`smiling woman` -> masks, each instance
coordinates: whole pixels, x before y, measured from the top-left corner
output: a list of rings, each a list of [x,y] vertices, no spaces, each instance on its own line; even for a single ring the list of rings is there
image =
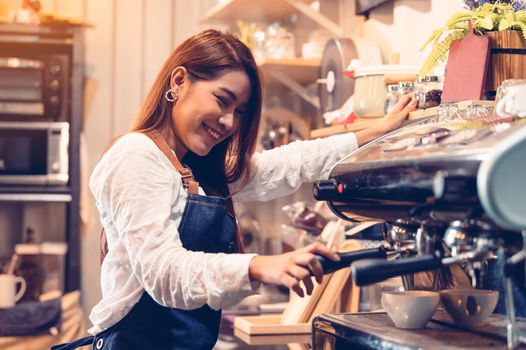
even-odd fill
[[[339,256],[321,244],[314,244],[292,252],[274,256],[244,254],[232,201],[265,201],[293,193],[305,182],[312,182],[327,174],[332,165],[362,144],[398,126],[417,105],[408,96],[384,119],[384,123],[361,133],[334,136],[330,138],[298,142],[260,153],[254,152],[261,113],[261,85],[256,64],[249,49],[232,35],[214,30],[206,30],[188,39],[175,49],[161,70],[141,109],[131,132],[120,137],[110,146],[91,174],[90,184],[103,227],[101,281],[103,297],[90,314],[92,336],[54,349],[73,349],[80,345],[92,343],[99,349],[212,349],[217,339],[222,308],[233,306],[249,295],[256,294],[261,283],[285,285],[301,296],[313,293],[313,276],[320,283],[324,272],[317,256],[321,255],[338,262]]]
[[[172,109],[173,133],[168,130],[166,137],[168,143],[174,145],[176,154],[179,159],[183,158],[189,150],[200,156],[206,156],[214,146],[232,136],[239,126],[240,121],[248,103],[251,86],[246,74],[241,71],[230,71],[211,81],[203,81],[192,79],[191,75],[186,68],[179,66],[173,71],[171,81],[171,92],[177,102]]]

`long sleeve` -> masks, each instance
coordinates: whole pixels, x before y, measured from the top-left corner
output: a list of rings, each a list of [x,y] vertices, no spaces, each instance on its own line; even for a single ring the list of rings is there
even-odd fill
[[[250,179],[246,186],[236,193],[240,183],[234,183],[231,187],[231,191],[236,194],[233,199],[240,202],[247,201],[264,201],[288,195],[296,191],[304,182],[312,182],[327,177],[333,165],[353,151],[358,148],[355,133],[350,133],[318,139],[305,141],[297,141],[281,147],[255,154],[251,164],[252,168]]]
[[[109,252],[103,263],[101,283],[104,299],[94,308],[91,317],[95,324],[105,328],[121,318],[131,309],[144,290],[158,303],[164,306],[185,309],[194,309],[206,304],[215,309],[219,309],[237,304],[245,297],[255,293],[248,278],[248,265],[254,254],[212,254],[185,250],[179,236],[178,228],[186,202],[186,193],[182,186],[180,176],[151,141],[142,139],[147,136],[129,136],[120,144],[116,144],[92,176],[91,185],[107,236]]]

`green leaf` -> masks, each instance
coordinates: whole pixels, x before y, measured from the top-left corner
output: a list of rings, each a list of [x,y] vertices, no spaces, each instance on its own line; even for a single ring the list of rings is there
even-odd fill
[[[489,30],[493,29],[493,22],[492,15],[485,15],[483,19],[478,22],[481,27],[485,29]]]
[[[509,19],[505,18],[500,21],[498,29],[499,31],[506,30],[510,28],[515,25],[516,22],[514,21],[510,21]]]
[[[438,44],[434,46],[432,50],[424,62],[421,69],[419,73],[419,77],[424,77],[431,71],[447,58],[447,54],[451,45],[453,41],[461,39],[466,36],[467,32],[468,31],[458,30],[450,33],[441,41]]]
[[[449,28],[452,26],[461,22],[466,22],[471,16],[471,14],[466,12],[461,12],[454,14],[446,23],[446,27]]]

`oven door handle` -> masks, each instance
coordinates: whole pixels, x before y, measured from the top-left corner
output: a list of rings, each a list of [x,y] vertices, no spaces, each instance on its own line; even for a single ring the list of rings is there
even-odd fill
[[[0,57],[0,68],[21,69],[25,69],[29,68],[34,69],[42,69],[43,65],[43,61],[20,58],[12,57]]]

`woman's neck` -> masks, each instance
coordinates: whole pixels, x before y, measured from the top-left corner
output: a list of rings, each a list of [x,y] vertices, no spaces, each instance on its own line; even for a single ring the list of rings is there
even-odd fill
[[[170,148],[171,149],[175,152],[177,158],[181,161],[188,151],[186,147],[182,141],[176,134],[172,128],[167,128],[165,129],[160,131],[161,134],[164,139]]]

